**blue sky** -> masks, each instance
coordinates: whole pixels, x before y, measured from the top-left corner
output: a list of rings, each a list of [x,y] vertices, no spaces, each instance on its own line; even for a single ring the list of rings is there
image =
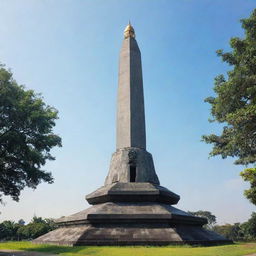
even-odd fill
[[[238,174],[244,167],[233,165],[234,159],[223,160],[219,157],[207,159],[212,146],[201,143],[201,135],[221,132],[221,125],[208,123],[210,106],[202,101],[207,97],[214,94],[212,90],[214,77],[219,74],[224,73],[230,68],[217,57],[215,51],[219,49],[229,50],[229,39],[233,36],[244,36],[239,20],[249,16],[255,5],[255,0],[110,0],[53,0],[0,0],[0,61],[13,71],[15,80],[21,84],[42,94],[46,102],[60,110],[55,132],[63,138],[63,147],[52,150],[57,160],[46,164],[45,169],[52,172],[55,179],[55,184],[40,184],[36,190],[26,189],[22,192],[19,204],[5,197],[6,206],[1,206],[0,220],[8,219],[29,221],[34,215],[54,218],[75,213],[89,206],[83,197],[102,185],[107,174],[111,155],[115,150],[115,115],[118,72],[118,57],[123,37],[123,31],[129,19],[136,30],[137,39],[142,55],[147,133],[147,150],[153,154],[155,165],[161,184],[180,195],[181,199],[177,206],[185,211],[208,210],[215,214],[219,223],[244,222],[256,208],[243,197],[243,190],[247,187]]]

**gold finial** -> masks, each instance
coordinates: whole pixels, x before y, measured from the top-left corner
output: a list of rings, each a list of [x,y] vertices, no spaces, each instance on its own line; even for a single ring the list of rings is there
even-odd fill
[[[130,23],[130,20],[129,23],[126,27],[124,31],[124,37],[125,39],[130,37],[135,38],[135,33],[134,29]]]

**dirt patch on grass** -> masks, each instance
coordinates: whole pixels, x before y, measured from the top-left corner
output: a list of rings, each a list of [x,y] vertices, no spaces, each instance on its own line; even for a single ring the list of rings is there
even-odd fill
[[[248,243],[241,245],[246,248],[254,248],[255,247],[255,243]]]

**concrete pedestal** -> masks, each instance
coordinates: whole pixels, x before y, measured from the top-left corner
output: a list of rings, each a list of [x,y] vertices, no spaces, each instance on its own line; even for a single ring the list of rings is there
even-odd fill
[[[140,202],[135,203],[123,202],[109,202],[96,205],[73,215],[58,220],[59,228],[34,240],[35,243],[45,243],[63,245],[156,245],[181,244],[196,244],[209,245],[230,243],[230,241],[219,235],[211,231],[203,229],[202,225],[207,223],[206,219],[193,216],[187,213],[169,205],[160,203],[148,202],[144,203]]]

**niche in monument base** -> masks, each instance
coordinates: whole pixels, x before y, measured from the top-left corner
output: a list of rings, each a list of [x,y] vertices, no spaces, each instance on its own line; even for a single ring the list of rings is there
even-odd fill
[[[136,166],[130,165],[130,182],[135,182],[136,180]]]
[[[232,242],[214,232],[204,229],[203,225],[208,221],[204,218],[196,217],[172,206],[178,203],[180,196],[161,186],[155,170],[152,155],[146,151],[146,141],[142,73],[140,51],[136,41],[133,27],[129,24],[125,30],[123,44],[120,54],[117,117],[117,150],[112,156],[109,172],[104,184],[105,185],[85,197],[92,206],[85,210],[57,220],[58,228],[34,240],[33,243],[46,243],[62,245],[157,245],[180,244],[200,244],[204,245],[225,244]]]

